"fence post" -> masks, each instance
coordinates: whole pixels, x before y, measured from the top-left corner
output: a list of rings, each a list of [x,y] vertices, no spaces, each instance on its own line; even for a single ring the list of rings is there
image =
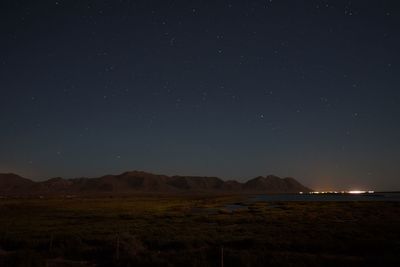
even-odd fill
[[[53,234],[52,232],[50,238],[49,251],[51,252],[52,251],[53,243],[53,237],[54,239]]]
[[[120,245],[119,234],[117,234],[116,247],[116,259],[118,262],[119,258],[119,247]]]
[[[222,245],[221,250],[221,267],[224,267],[224,249]]]

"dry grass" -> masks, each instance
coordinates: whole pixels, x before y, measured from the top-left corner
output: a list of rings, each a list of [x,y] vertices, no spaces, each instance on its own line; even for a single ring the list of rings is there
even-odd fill
[[[228,196],[222,197],[199,197],[138,196],[126,198],[46,199],[0,199],[0,266],[184,266],[220,266],[220,247],[224,247],[225,266],[400,266],[400,203],[392,202],[305,202],[248,203],[249,209],[235,212],[228,212],[222,208],[227,204],[243,201],[243,197]]]

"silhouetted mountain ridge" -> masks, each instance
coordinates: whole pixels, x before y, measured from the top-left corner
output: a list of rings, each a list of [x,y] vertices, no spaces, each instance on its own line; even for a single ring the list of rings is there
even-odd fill
[[[108,194],[112,195],[117,194],[154,193],[183,193],[187,192],[210,193],[296,193],[301,191],[307,192],[312,190],[301,184],[293,178],[282,178],[271,175],[265,177],[261,176],[251,179],[243,183],[233,180],[225,181],[217,177],[179,176],[170,176],[155,174],[139,171],[123,172],[118,175],[107,175],[95,178],[83,178],[65,179],[58,177],[39,182],[35,182],[14,174],[0,174],[0,195],[60,195],[64,194],[73,195],[98,194]]]
[[[18,175],[11,173],[0,174],[0,192],[4,193],[17,191],[31,186],[35,184],[34,182],[28,179],[22,177]]]

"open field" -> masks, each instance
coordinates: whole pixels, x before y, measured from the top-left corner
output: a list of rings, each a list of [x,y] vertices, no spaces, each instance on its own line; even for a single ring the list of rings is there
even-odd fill
[[[247,203],[246,197],[240,196],[208,197],[186,196],[136,196],[138,197],[111,198],[0,199],[0,266],[221,266],[222,256],[225,266],[400,266],[400,202],[257,202]],[[246,204],[246,208],[241,208],[231,211],[226,205],[239,202]]]

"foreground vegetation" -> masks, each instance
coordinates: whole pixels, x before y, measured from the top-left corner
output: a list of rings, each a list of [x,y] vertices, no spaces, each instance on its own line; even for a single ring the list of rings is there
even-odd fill
[[[242,266],[400,266],[400,202],[248,202],[247,198],[231,196],[227,197],[138,196],[129,198],[15,199],[0,199],[0,266],[223,266]],[[245,203],[245,207],[231,210],[225,206],[237,202]]]

